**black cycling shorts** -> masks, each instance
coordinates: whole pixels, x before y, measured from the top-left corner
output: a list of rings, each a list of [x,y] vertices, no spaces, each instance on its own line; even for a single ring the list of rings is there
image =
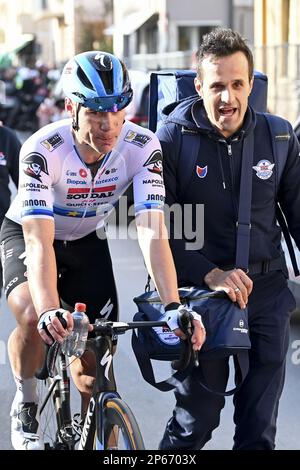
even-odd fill
[[[84,302],[87,306],[87,315],[92,323],[97,317],[114,321],[118,319],[118,303],[115,283],[107,240],[99,239],[94,232],[78,240],[72,241],[65,241],[55,240],[54,245],[58,274],[58,290],[61,300],[62,307],[72,311],[76,302]],[[7,298],[16,286],[27,281],[25,247],[22,226],[5,217],[2,225],[0,238],[1,246],[1,256],[3,268],[3,290]]]

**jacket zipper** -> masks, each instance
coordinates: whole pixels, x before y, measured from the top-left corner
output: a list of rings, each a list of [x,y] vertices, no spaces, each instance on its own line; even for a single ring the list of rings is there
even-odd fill
[[[227,149],[227,153],[230,158],[229,159],[229,164],[231,176],[232,192],[232,197],[233,207],[236,218],[237,218],[238,214],[238,205],[235,196],[235,180],[233,166],[232,155],[233,157],[232,148],[232,143],[228,143],[225,139],[219,139],[219,142],[221,142],[225,144]],[[235,138],[234,141],[239,139]]]

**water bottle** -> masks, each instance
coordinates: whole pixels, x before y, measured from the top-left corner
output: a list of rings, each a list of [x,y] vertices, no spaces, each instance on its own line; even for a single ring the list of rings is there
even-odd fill
[[[86,309],[86,305],[83,303],[76,303],[74,312],[72,313],[74,324],[74,328],[64,340],[62,346],[62,352],[66,355],[70,357],[71,356],[81,357],[85,351],[85,347],[88,335],[89,319],[85,313]]]

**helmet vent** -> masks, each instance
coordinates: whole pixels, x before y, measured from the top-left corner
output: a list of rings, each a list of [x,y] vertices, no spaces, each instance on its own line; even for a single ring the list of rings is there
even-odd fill
[[[78,67],[77,72],[77,74],[80,80],[84,86],[92,90],[94,90],[94,88],[92,84],[84,72],[80,67]]]
[[[98,72],[102,81],[104,87],[107,94],[113,94],[113,71],[106,72],[102,71],[100,72]]]

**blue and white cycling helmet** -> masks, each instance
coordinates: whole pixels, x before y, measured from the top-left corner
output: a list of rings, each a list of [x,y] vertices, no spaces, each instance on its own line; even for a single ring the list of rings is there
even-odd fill
[[[110,53],[98,51],[89,51],[78,54],[66,63],[62,73],[62,84],[65,95],[75,102],[79,103],[83,106],[99,112],[116,112],[125,108],[132,100],[133,93],[127,70],[123,63],[116,57]]]

